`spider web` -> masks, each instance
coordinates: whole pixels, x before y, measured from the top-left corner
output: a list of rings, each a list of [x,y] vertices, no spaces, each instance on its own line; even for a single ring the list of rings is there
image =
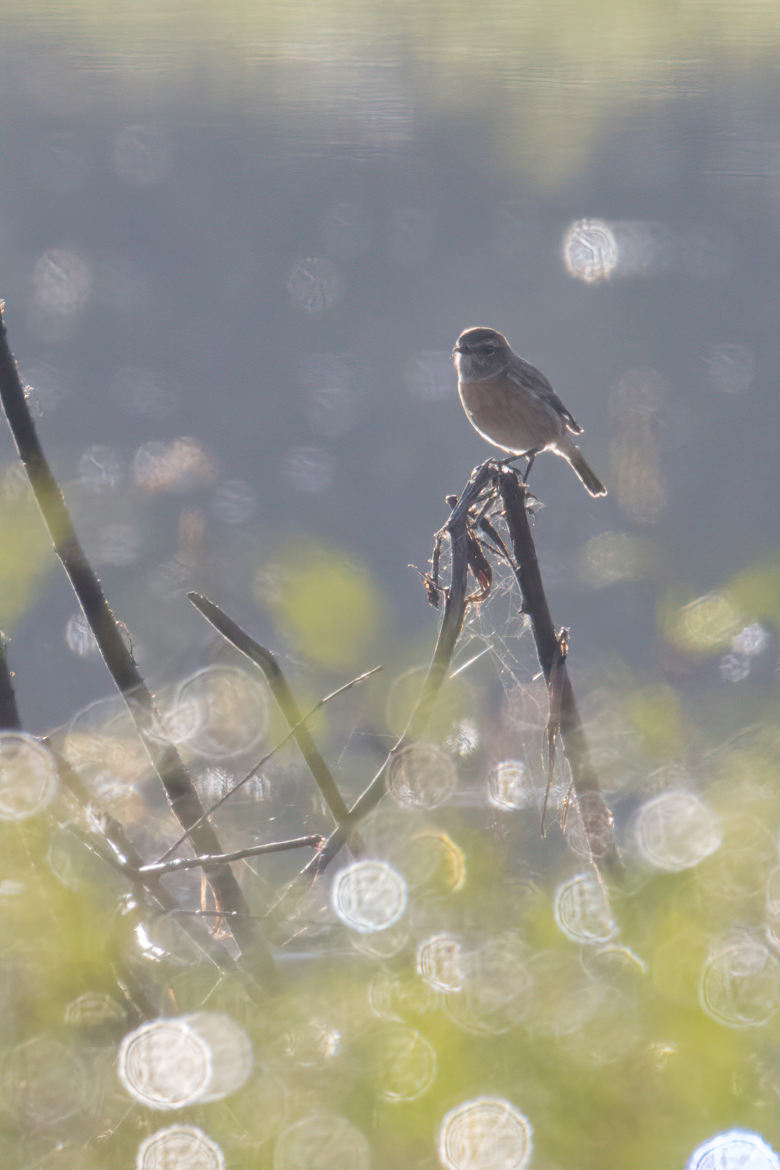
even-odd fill
[[[522,595],[513,569],[490,541],[482,545],[494,571],[491,586],[486,599],[469,605],[450,677],[472,669],[487,659],[493,663],[496,677],[503,691],[504,699],[501,723],[518,737],[518,753],[535,778],[539,806],[545,803],[549,819],[566,807],[571,797],[571,772],[559,747],[555,754],[550,788],[547,797],[549,746],[546,739],[549,710],[548,692],[542,674],[532,636],[530,618],[523,610]],[[440,580],[447,582],[451,569],[451,555],[448,542],[444,542],[440,560]],[[502,522],[497,527],[502,540],[508,545],[508,535]]]
[[[469,604],[451,676],[470,668],[473,663],[487,656],[495,663],[498,678],[505,693],[509,694],[528,685],[540,671],[529,635],[530,621],[527,614],[523,612],[522,595],[514,572],[506,561],[493,547],[489,540],[483,546],[493,569],[493,578],[488,595],[483,600]],[[446,581],[451,570],[451,553],[447,542],[447,547],[442,549],[440,572],[441,578]],[[501,531],[500,536],[506,542],[509,536]]]

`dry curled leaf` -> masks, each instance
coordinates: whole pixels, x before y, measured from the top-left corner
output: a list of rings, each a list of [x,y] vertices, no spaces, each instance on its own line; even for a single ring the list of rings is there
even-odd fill
[[[471,602],[482,601],[488,595],[492,582],[492,569],[474,532],[469,531],[467,536],[468,546],[467,558],[469,567],[475,577],[480,588],[480,593],[470,596],[467,600]]]

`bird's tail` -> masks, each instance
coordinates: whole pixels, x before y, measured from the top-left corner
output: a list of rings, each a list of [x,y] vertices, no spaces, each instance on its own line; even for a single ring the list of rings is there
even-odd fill
[[[579,449],[572,445],[571,450],[567,451],[565,457],[576,474],[590,494],[595,497],[605,496],[608,491],[592,470]]]

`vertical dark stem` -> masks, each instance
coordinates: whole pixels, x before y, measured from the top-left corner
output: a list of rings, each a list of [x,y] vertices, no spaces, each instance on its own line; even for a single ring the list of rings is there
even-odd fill
[[[452,562],[450,585],[447,591],[444,613],[431,662],[420,695],[407,725],[405,737],[414,740],[423,732],[452,660],[457,640],[462,630],[467,608],[468,556],[468,533],[469,511],[487,484],[494,480],[495,464],[489,460],[474,469],[460,499],[455,502],[449,518],[442,531],[448,534],[451,546]]]
[[[613,864],[617,861],[611,814],[601,795],[598,779],[590,761],[589,749],[558,638],[555,631],[542,582],[540,570],[526,510],[527,487],[520,482],[516,471],[504,468],[500,474],[500,485],[515,561],[515,571],[523,598],[524,608],[530,619],[540,664],[549,690],[554,679],[561,735],[565,753],[571,769],[573,786],[579,803],[585,829],[594,858]]]
[[[6,640],[4,634],[0,630],[0,730],[20,730],[22,726],[16,700],[10,669],[8,665],[6,651]]]

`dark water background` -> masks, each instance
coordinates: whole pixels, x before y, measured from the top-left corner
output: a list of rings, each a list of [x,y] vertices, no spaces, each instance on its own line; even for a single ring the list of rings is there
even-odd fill
[[[617,654],[650,678],[665,671],[657,617],[666,597],[687,605],[763,558],[774,517],[778,159],[772,8],[720,6],[710,22],[699,7],[668,19],[640,4],[614,16],[583,6],[404,7],[299,6],[226,17],[162,8],[156,21],[95,9],[4,6],[3,69],[1,234],[3,287],[12,345],[40,408],[41,434],[119,615],[128,621],[147,669],[155,672],[202,637],[200,622],[181,600],[182,584],[210,590],[266,638],[279,639],[253,601],[252,577],[277,562],[280,545],[305,534],[367,571],[384,596],[378,646],[433,630],[411,562],[424,565],[447,491],[456,491],[486,449],[461,416],[447,355],[459,330],[476,322],[493,324],[546,373],[586,430],[582,447],[612,489],[607,501],[591,501],[557,459],[539,460],[533,484],[546,506],[536,528],[556,620],[574,627],[579,662]],[[100,666],[69,653],[62,632],[75,607],[57,570],[48,562],[29,599],[6,615],[25,713],[38,729],[63,720],[106,686]],[[619,234],[610,279],[573,278],[561,258],[566,232],[587,217]],[[203,464],[171,487],[141,489],[132,463],[143,443],[192,437]],[[598,572],[577,573],[586,543],[607,533],[635,537],[642,565],[597,591]],[[712,655],[706,684],[729,690]]]

